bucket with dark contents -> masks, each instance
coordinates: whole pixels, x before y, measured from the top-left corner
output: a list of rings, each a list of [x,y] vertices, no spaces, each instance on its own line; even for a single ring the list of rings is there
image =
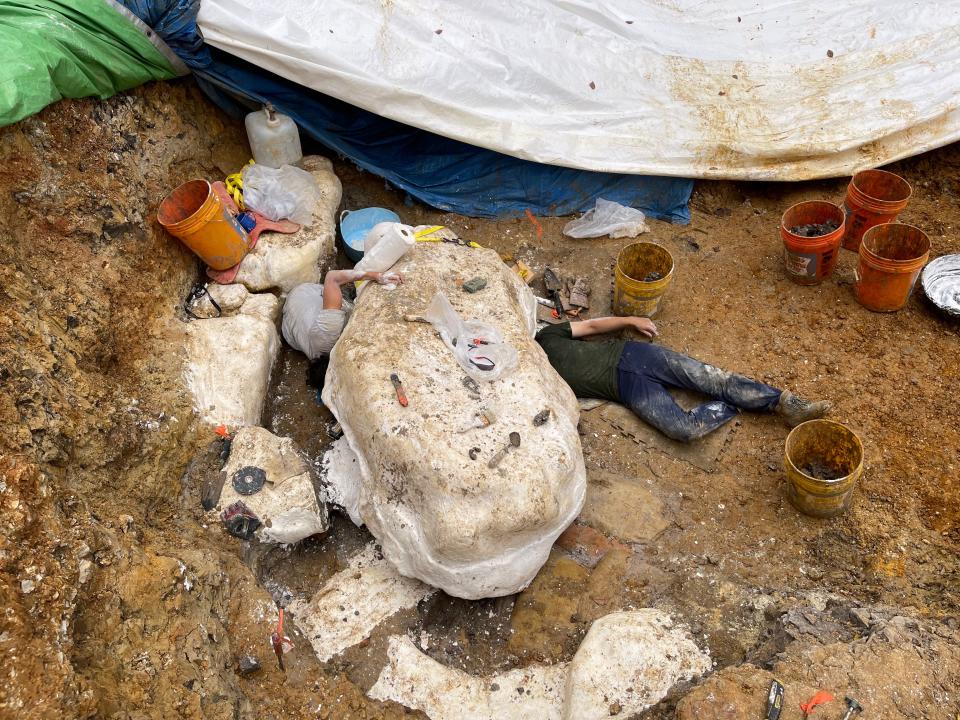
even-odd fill
[[[626,246],[619,253],[615,269],[615,277],[613,310],[616,315],[652,317],[658,310],[661,299],[672,279],[674,264],[673,256],[662,246],[649,242],[637,242]]]
[[[906,180],[891,172],[880,170],[865,170],[854,175],[849,184],[844,202],[846,220],[842,244],[844,248],[854,251],[858,250],[864,235],[869,229],[878,225],[893,222],[906,207],[912,193],[912,188]]]
[[[849,509],[854,488],[863,471],[863,448],[859,437],[852,431],[839,423],[823,418],[802,423],[792,430],[785,441],[784,466],[788,481],[787,488],[788,500],[799,510],[808,515],[825,518],[837,516]]]
[[[844,230],[844,213],[838,206],[826,201],[805,201],[792,206],[784,214],[781,221],[780,232],[785,252],[785,268],[790,278],[799,284],[808,285],[818,284],[831,274],[836,263],[840,243]]]

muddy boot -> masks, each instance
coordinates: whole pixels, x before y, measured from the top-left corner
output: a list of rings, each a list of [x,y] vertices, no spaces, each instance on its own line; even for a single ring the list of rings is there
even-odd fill
[[[832,407],[829,401],[807,401],[788,391],[783,391],[774,412],[782,417],[788,426],[794,427],[806,421],[823,417]]]

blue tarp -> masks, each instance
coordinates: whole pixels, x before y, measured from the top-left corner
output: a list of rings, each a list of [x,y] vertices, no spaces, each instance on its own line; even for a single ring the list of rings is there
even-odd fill
[[[147,25],[192,69],[196,70],[207,65],[210,61],[208,49],[198,31],[196,22],[201,0],[119,0],[119,4],[124,6],[138,17]]]
[[[536,215],[567,215],[588,210],[599,197],[641,209],[651,217],[682,223],[690,222],[688,203],[694,181],[687,179],[613,174],[571,169],[522,160],[441,136],[376,115],[283,78],[215,48],[197,44],[196,16],[200,0],[122,0],[125,5],[151,26],[193,70],[206,94],[226,111],[237,116],[268,101],[295,120],[305,134],[428,205],[459,214],[482,217],[516,216],[528,209]]]

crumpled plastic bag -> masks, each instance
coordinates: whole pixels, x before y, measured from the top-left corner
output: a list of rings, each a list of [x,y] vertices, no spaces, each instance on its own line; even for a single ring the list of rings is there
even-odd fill
[[[284,165],[276,169],[253,163],[244,168],[242,173],[244,205],[274,221],[288,219],[303,226],[312,224],[321,193],[318,183],[310,173],[294,166]]]
[[[437,331],[445,345],[453,352],[459,364],[470,377],[477,381],[492,381],[511,373],[518,366],[518,354],[516,348],[504,341],[503,337],[497,329],[486,323],[472,320],[464,321],[459,315],[442,292],[438,292],[433,298],[424,316]]]
[[[619,203],[598,198],[594,208],[588,211],[578,218],[569,222],[564,226],[563,233],[571,238],[592,238],[608,235],[612,238],[634,237],[649,230],[645,222],[645,216],[642,211],[622,205]]]

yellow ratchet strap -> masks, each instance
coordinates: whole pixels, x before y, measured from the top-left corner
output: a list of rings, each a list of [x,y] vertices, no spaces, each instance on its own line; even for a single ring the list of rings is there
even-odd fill
[[[225,180],[225,185],[229,194],[236,203],[240,210],[245,210],[245,206],[243,200],[243,191],[242,172],[243,168],[238,172],[228,175]],[[250,159],[244,167],[255,164],[253,159]]]
[[[434,234],[446,227],[442,226],[432,226],[416,232],[415,239],[418,242],[447,242],[452,244],[456,244],[473,248],[482,248],[479,244],[473,241],[455,240],[448,240]]]

